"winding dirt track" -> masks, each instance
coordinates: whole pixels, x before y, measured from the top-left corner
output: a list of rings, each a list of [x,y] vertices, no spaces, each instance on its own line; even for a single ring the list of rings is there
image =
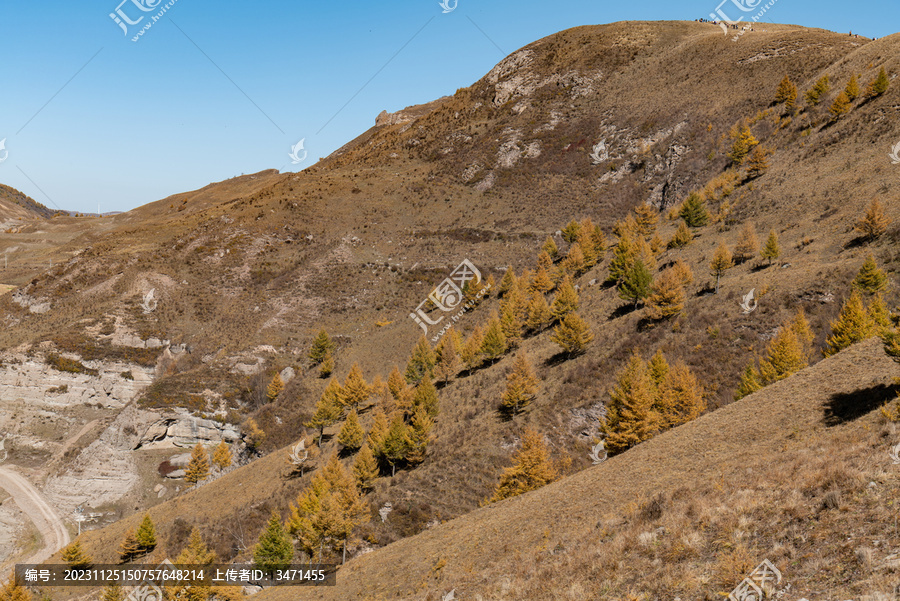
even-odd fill
[[[68,532],[56,512],[44,499],[38,490],[25,478],[8,468],[0,467],[0,487],[7,491],[21,510],[34,524],[41,536],[43,544],[42,548],[21,562],[27,564],[37,564],[43,562],[69,543],[71,539]]]

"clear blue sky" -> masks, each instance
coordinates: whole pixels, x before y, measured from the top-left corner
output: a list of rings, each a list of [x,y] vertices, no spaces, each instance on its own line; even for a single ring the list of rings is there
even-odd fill
[[[5,55],[0,64],[0,140],[6,138],[7,159],[0,164],[0,179],[48,206],[80,211],[123,210],[244,173],[273,168],[283,171],[304,169],[371,126],[382,108],[391,111],[449,94],[476,81],[507,54],[535,40],[565,28],[625,20],[689,20],[710,15],[721,0],[554,1],[459,1],[454,11],[444,14],[438,0],[355,2],[178,0],[134,43],[131,38],[172,0],[42,0],[6,0],[0,4],[0,38]],[[900,7],[892,1],[777,0],[765,19],[881,37],[900,29]],[[287,154],[302,137],[309,157],[295,166]],[[108,16],[118,8],[129,20],[142,22],[127,26],[128,35]]]

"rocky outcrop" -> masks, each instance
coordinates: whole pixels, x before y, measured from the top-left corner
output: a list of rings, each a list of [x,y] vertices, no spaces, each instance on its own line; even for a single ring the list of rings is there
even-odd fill
[[[151,449],[176,447],[183,448],[189,448],[198,444],[211,445],[223,441],[227,443],[234,443],[239,441],[241,437],[239,429],[235,425],[189,416],[173,416],[160,419],[149,425],[135,445],[134,449]]]

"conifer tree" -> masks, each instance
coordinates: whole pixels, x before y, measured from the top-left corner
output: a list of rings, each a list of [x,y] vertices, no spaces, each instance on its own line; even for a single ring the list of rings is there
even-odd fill
[[[567,356],[572,357],[584,352],[588,344],[593,341],[593,334],[585,321],[577,314],[577,313],[573,312],[567,314],[555,328],[550,340],[559,345]]]
[[[808,90],[805,94],[806,103],[810,106],[815,106],[819,104],[822,98],[830,90],[830,84],[829,77],[827,74],[815,82],[813,87]]]
[[[353,409],[348,415],[338,435],[337,439],[343,448],[351,451],[355,451],[361,447],[365,438],[365,433],[360,424],[356,409]]]
[[[580,249],[583,259],[582,271],[587,271],[598,263],[598,255],[596,251],[592,233],[593,225],[589,231],[583,227],[579,235],[575,247]]]
[[[633,239],[627,234],[623,234],[619,239],[613,251],[613,257],[609,267],[608,282],[613,282],[618,283],[624,279],[635,259],[638,254],[639,250]]]
[[[562,319],[567,315],[577,310],[579,305],[579,297],[570,278],[566,278],[559,287],[551,305],[551,310],[554,318],[558,320]]]
[[[855,225],[856,230],[862,233],[867,240],[875,240],[886,232],[890,222],[885,213],[882,204],[877,199],[873,199],[869,205],[865,215]]]
[[[391,422],[383,441],[383,456],[391,468],[391,477],[395,475],[397,465],[405,461],[412,448],[413,443],[410,437],[409,429],[402,417],[398,414]]]
[[[212,458],[212,464],[216,466],[219,470],[223,470],[232,465],[232,454],[229,446],[223,439],[215,448]]]
[[[670,367],[661,348],[656,351],[656,352],[651,358],[648,363],[648,368],[651,379],[654,386],[658,390],[669,373],[671,368]]]
[[[500,324],[501,330],[505,337],[507,344],[510,348],[514,348],[520,343],[524,326],[523,313],[522,307],[524,304],[521,300],[522,294],[518,289],[509,293],[501,305]]]
[[[670,268],[673,273],[679,280],[684,287],[692,284],[694,279],[692,270],[687,263],[680,259],[678,259]]]
[[[668,248],[680,248],[689,244],[693,239],[693,235],[684,220],[681,220],[675,234],[673,236],[668,243]]]
[[[154,524],[149,513],[146,512],[135,534],[135,538],[139,546],[143,552],[150,552],[156,547],[157,543]]]
[[[314,414],[304,425],[307,427],[315,429],[319,431],[318,442],[319,446],[321,446],[324,429],[336,423],[340,417],[342,413],[343,404],[341,400],[341,395],[340,386],[333,377],[329,382],[322,396],[316,405]]]
[[[830,114],[832,115],[833,120],[837,120],[849,113],[852,107],[851,102],[845,91],[841,91],[835,99],[829,109]]]
[[[860,89],[857,77],[854,73],[848,82],[847,86],[845,87],[844,91],[849,101],[853,102],[859,97],[860,93]]]
[[[504,470],[497,488],[489,501],[491,503],[516,496],[541,487],[558,479],[559,475],[549,458],[549,450],[539,433],[527,427],[522,435],[522,446],[513,455],[514,465]]]
[[[607,243],[606,237],[600,226],[596,225],[592,233],[592,238],[597,256],[599,261],[603,259],[605,255]]]
[[[876,328],[876,332],[882,337],[890,332],[893,325],[890,313],[885,304],[881,294],[877,293],[870,303],[868,309],[868,313]]]
[[[76,540],[64,548],[61,558],[68,566],[74,569],[85,569],[91,567],[93,560],[83,549],[79,539]]]
[[[496,282],[493,274],[489,274],[485,282],[485,293],[483,294],[483,298],[489,298],[496,290]]]
[[[824,352],[826,356],[830,356],[856,343],[871,337],[877,334],[877,326],[864,305],[858,291],[854,290],[849,299],[845,302],[837,319],[831,323],[832,334],[826,341],[827,347]]]
[[[13,569],[8,580],[4,585],[0,586],[0,601],[32,601],[33,597],[30,592],[26,589],[24,585],[17,583],[15,568]]]
[[[760,374],[755,364],[755,360],[751,360],[742,374],[738,389],[735,394],[735,400],[738,400],[763,388],[760,378]]]
[[[853,282],[853,287],[865,292],[872,294],[883,291],[887,288],[887,277],[883,271],[879,269],[873,254],[869,253],[866,259]]]
[[[461,354],[461,358],[464,366],[470,371],[480,366],[482,362],[482,358],[481,349],[484,337],[480,327],[477,324],[463,346],[463,350]]]
[[[553,238],[551,236],[547,236],[541,248],[543,252],[546,252],[551,259],[555,260],[558,256],[559,249]]]
[[[331,350],[327,350],[324,355],[323,359],[319,368],[319,378],[326,378],[332,375],[335,367],[335,363],[333,355]]]
[[[258,541],[253,551],[253,563],[255,567],[264,570],[286,569],[290,565],[293,558],[294,550],[290,538],[283,525],[280,517],[277,512],[273,510],[265,528],[261,533]]]
[[[882,67],[875,79],[872,80],[867,87],[865,96],[868,100],[879,96],[885,93],[889,87],[890,83],[890,80],[886,72],[884,67]]]
[[[506,388],[501,397],[501,410],[508,415],[514,416],[526,408],[535,398],[538,388],[538,380],[524,352],[519,352],[516,357],[512,370],[507,376]]]
[[[336,346],[331,340],[326,331],[322,329],[315,338],[309,352],[310,366],[318,366],[324,360],[327,353],[334,353]]]
[[[422,407],[430,417],[437,417],[439,410],[439,400],[437,390],[434,385],[430,380],[423,380],[415,389],[414,395],[412,401],[410,414],[414,413],[415,409]]]
[[[100,601],[126,601],[125,593],[121,585],[118,581],[115,581],[110,584],[106,585],[103,590]],[[0,599],[5,599],[0,593]]]
[[[689,227],[702,227],[708,224],[710,216],[702,197],[696,192],[691,192],[683,203],[679,212],[679,215]]]
[[[379,457],[383,455],[383,444],[389,428],[389,422],[387,416],[380,406],[375,408],[372,419],[372,426],[367,436],[366,444],[368,445],[375,456]]]
[[[120,563],[125,563],[130,561],[142,553],[141,548],[137,541],[134,528],[127,530],[127,531],[119,548]]]
[[[575,243],[570,247],[565,259],[563,261],[561,265],[566,272],[574,276],[577,276],[583,273],[586,269],[586,263],[581,244]]]
[[[534,332],[539,332],[549,325],[553,319],[553,315],[550,307],[544,295],[536,292],[532,296],[527,312],[528,313],[527,324],[528,329]]]
[[[605,419],[601,421],[601,428],[605,435],[605,447],[611,454],[618,454],[652,437],[657,432],[659,425],[659,418],[653,410],[654,400],[654,387],[647,364],[638,354],[634,353],[625,367],[617,374],[616,383],[610,392],[611,401],[608,405]]]
[[[785,76],[779,85],[775,97],[776,104],[784,103],[786,109],[790,110],[794,107],[798,92],[795,84],[790,80],[788,76]]]
[[[661,420],[664,428],[671,428],[686,423],[700,416],[706,409],[705,392],[693,372],[683,362],[678,362],[669,369],[659,385],[659,405],[661,409]]]
[[[509,292],[515,283],[516,277],[515,272],[511,266],[509,266],[501,280],[498,290],[498,296],[502,297]]]
[[[433,350],[423,334],[419,339],[413,350],[405,372],[405,378],[408,383],[412,384],[416,384],[424,378],[429,378],[433,377],[433,371],[436,360]]]
[[[650,203],[641,203],[635,210],[635,217],[639,232],[647,239],[650,239],[656,232],[657,225],[659,220],[659,213]]]
[[[489,319],[485,329],[482,345],[480,350],[482,355],[492,364],[507,351],[508,347],[506,337],[503,332],[502,325],[498,316],[494,313]]]
[[[198,568],[207,567],[213,564],[217,558],[215,552],[209,549],[203,540],[199,529],[195,526],[190,533],[187,547],[180,552],[175,561],[176,565],[194,566]],[[198,579],[185,582],[181,581],[174,585],[166,587],[166,598],[171,599],[198,600],[204,600],[210,598],[212,590],[208,582]]]
[[[759,142],[752,133],[748,125],[745,123],[734,129],[731,133],[733,141],[731,150],[728,154],[728,156],[734,164],[741,164],[753,148],[759,144]]]
[[[760,379],[767,385],[785,378],[807,367],[808,363],[803,347],[794,329],[788,326],[782,326],[767,347],[767,358],[760,361]]]
[[[405,379],[400,372],[396,364],[388,375],[387,384],[389,390],[394,399],[399,399],[402,391],[406,388],[407,384]]]
[[[624,300],[633,302],[635,310],[641,301],[649,296],[651,292],[652,276],[642,260],[638,258],[634,262],[623,280],[618,286],[619,296]]]
[[[648,243],[642,238],[637,238],[635,245],[637,250],[636,259],[639,259],[650,272],[656,271],[657,265],[656,256]]]
[[[379,474],[377,462],[373,453],[368,443],[365,443],[356,456],[352,470],[358,486],[362,492],[368,492],[374,488],[374,483]]]
[[[759,243],[753,223],[747,220],[741,230],[738,241],[735,247],[735,255],[738,261],[742,263],[756,255],[760,249]]]
[[[774,229],[769,231],[770,232],[764,247],[761,252],[761,258],[768,260],[769,265],[780,257],[780,249],[777,235]]]
[[[195,484],[203,480],[209,476],[210,465],[208,455],[202,444],[198,442],[194,447],[192,453],[191,458],[186,468],[184,477],[185,481],[191,484]]]
[[[562,232],[562,236],[565,241],[570,244],[574,244],[581,229],[581,225],[578,221],[573,219],[563,228]]]
[[[455,327],[449,330],[441,340],[436,350],[436,356],[437,362],[435,368],[435,375],[440,382],[446,383],[460,371],[461,365],[459,354],[461,347],[460,335]]]
[[[717,294],[719,290],[719,284],[721,276],[729,269],[734,266],[732,255],[730,251],[724,242],[720,242],[716,250],[710,265],[711,274],[716,277],[716,282],[715,293]]]
[[[671,318],[679,314],[684,310],[686,295],[682,281],[682,277],[674,267],[665,270],[653,283],[652,292],[646,300],[647,312],[647,318],[654,320],[659,320]]]
[[[268,402],[274,402],[284,389],[285,385],[279,373],[276,373],[271,380],[266,390],[266,395]]]
[[[754,179],[763,175],[769,170],[768,157],[768,151],[760,146],[755,146],[746,159],[747,170],[746,168],[746,180]]]
[[[426,456],[428,445],[430,441],[430,433],[434,423],[432,418],[422,405],[416,407],[410,421],[409,431],[410,449],[405,458],[408,463],[415,465],[423,462]]]
[[[368,400],[372,393],[372,388],[365,380],[361,369],[358,363],[354,363],[345,379],[342,391],[341,400],[343,405],[347,407],[357,407],[364,403]]]
[[[632,214],[628,214],[624,219],[616,222],[613,228],[613,233],[619,238],[626,236],[634,240],[642,237],[638,224],[635,218]]]

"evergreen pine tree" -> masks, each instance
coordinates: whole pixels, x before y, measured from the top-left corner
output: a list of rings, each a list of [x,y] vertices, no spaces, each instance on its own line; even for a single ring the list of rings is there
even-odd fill
[[[410,449],[405,458],[408,463],[415,465],[423,462],[426,456],[428,445],[430,441],[430,433],[434,423],[432,418],[422,405],[416,407],[410,421],[409,431]]]
[[[401,415],[397,415],[391,422],[383,441],[383,456],[390,466],[392,478],[395,474],[397,465],[405,461],[412,448],[412,443],[409,430]]]
[[[255,567],[264,570],[286,569],[290,565],[293,558],[294,550],[290,538],[283,525],[280,517],[277,512],[273,510],[265,528],[260,535],[259,539],[253,551],[253,563]]]
[[[532,296],[527,311],[528,315],[527,322],[527,328],[533,332],[539,332],[549,325],[553,319],[553,315],[550,307],[544,295],[536,292]]]
[[[534,399],[538,389],[538,380],[524,352],[517,353],[517,355],[511,371],[507,376],[506,388],[501,397],[501,410],[512,417],[527,407]]]
[[[194,447],[192,453],[191,458],[186,468],[185,473],[184,480],[191,484],[196,484],[208,477],[210,469],[209,458],[207,452],[199,441]]]
[[[735,394],[735,400],[738,400],[763,388],[760,378],[760,374],[755,364],[755,360],[751,360],[742,374],[739,386]]]
[[[804,368],[809,364],[801,342],[798,337],[796,331],[787,324],[780,328],[775,336],[767,346],[767,358],[760,361],[759,373],[761,381],[766,385],[773,383],[790,376]]]
[[[365,380],[361,369],[358,363],[354,363],[345,379],[342,389],[342,393],[341,400],[343,405],[347,407],[357,407],[366,402],[373,392],[371,387]]]
[[[875,98],[885,93],[889,87],[890,83],[890,80],[886,72],[884,67],[882,67],[879,72],[878,76],[869,83],[865,95],[867,99]]]
[[[213,453],[212,462],[218,469],[222,470],[232,465],[232,454],[229,446],[223,439],[215,448]]]
[[[876,198],[869,203],[865,216],[855,224],[855,228],[868,240],[873,240],[881,236],[886,232],[890,222],[885,213],[882,204]]]
[[[837,120],[850,112],[852,108],[852,104],[845,91],[841,91],[835,99],[829,109],[830,114],[834,120]]]
[[[429,380],[424,380],[415,388],[410,409],[410,416],[414,413],[417,408],[422,407],[430,417],[437,417],[439,410],[439,401],[437,391],[433,383]]]
[[[830,87],[829,76],[825,75],[816,82],[813,87],[808,90],[805,94],[805,100],[809,106],[815,106],[819,104],[823,96],[829,91]]]
[[[365,433],[360,424],[356,409],[353,409],[348,415],[338,435],[337,440],[342,447],[350,451],[355,451],[361,447],[365,438]]]
[[[436,360],[433,350],[423,334],[419,339],[413,350],[405,372],[405,378],[408,383],[412,384],[416,384],[424,378],[429,378],[433,377],[433,371]]]
[[[716,250],[710,265],[711,274],[716,277],[716,282],[715,293],[717,294],[719,290],[719,284],[721,276],[729,269],[734,266],[732,255],[730,251],[724,242],[720,242]]]
[[[849,101],[855,101],[859,97],[860,93],[860,89],[857,77],[854,73],[851,77],[844,91]]]
[[[622,282],[618,285],[619,296],[624,300],[633,302],[635,310],[640,301],[648,297],[651,291],[652,275],[639,257],[634,262]]]
[[[883,291],[887,288],[887,277],[883,271],[878,267],[873,254],[869,253],[866,259],[853,282],[853,287],[865,292],[872,294]]]
[[[854,290],[849,299],[845,302],[837,319],[831,323],[832,334],[826,341],[827,347],[824,352],[826,356],[830,356],[856,343],[871,337],[877,334],[877,326],[864,306],[862,299],[858,292]]]
[[[545,240],[542,246],[542,251],[547,253],[550,258],[555,260],[558,256],[559,249],[557,245],[551,236],[548,236]]]
[[[689,244],[693,239],[693,235],[688,227],[686,222],[682,219],[679,223],[679,225],[675,233],[668,243],[668,248],[680,248]]]
[[[709,213],[701,196],[696,192],[691,192],[683,203],[679,212],[679,215],[689,227],[702,227],[708,224],[710,217]]]
[[[499,317],[494,313],[489,319],[486,326],[480,352],[490,363],[494,362],[506,352],[508,348],[506,336],[504,335],[501,323]]]
[[[355,459],[352,470],[358,486],[361,491],[368,492],[374,488],[374,483],[379,474],[378,466],[374,455],[368,443],[362,446]]]
[[[610,392],[611,401],[608,405],[605,419],[601,421],[601,428],[605,435],[606,448],[610,453],[618,454],[650,438],[657,432],[659,425],[659,417],[653,410],[655,388],[646,362],[642,360],[638,354],[634,353],[625,367],[617,374],[616,383]]]
[[[587,346],[593,339],[593,335],[589,327],[577,313],[573,312],[566,315],[561,321],[559,325],[555,327],[551,340],[561,347],[562,351],[570,357],[583,353]]]
[[[142,551],[146,552],[150,552],[156,547],[157,543],[154,524],[149,513],[146,512],[136,532],[135,536],[136,540]]]
[[[279,373],[276,373],[271,380],[266,390],[266,395],[268,402],[274,402],[284,389],[285,385]]]
[[[780,257],[780,249],[777,235],[774,229],[769,231],[770,232],[764,247],[761,252],[761,257],[767,260],[770,266],[772,262]]]
[[[577,311],[579,303],[579,297],[570,278],[566,278],[559,287],[551,305],[551,310],[554,318],[560,320],[572,312]]]
[[[343,404],[341,400],[341,395],[340,386],[333,377],[329,382],[322,396],[316,405],[314,415],[303,425],[318,430],[319,434],[319,439],[318,444],[321,446],[324,429],[336,423],[340,417],[342,413]]]
[[[326,331],[322,328],[314,340],[308,355],[312,366],[319,365],[324,360],[327,353],[334,353],[336,346],[331,340]]]
[[[92,559],[83,549],[81,545],[80,540],[76,540],[64,548],[61,558],[70,567],[74,569],[84,569],[89,568],[92,564]]]
[[[514,289],[509,292],[501,303],[501,310],[500,319],[501,329],[506,339],[508,346],[513,347],[517,346],[521,340],[524,326],[523,313],[524,302],[523,293],[517,285]]]
[[[684,310],[686,295],[682,280],[682,275],[673,267],[664,271],[653,283],[652,292],[646,300],[647,312],[647,318],[654,320],[659,320],[671,318],[679,314]]]
[[[491,503],[519,495],[541,487],[557,479],[559,475],[549,458],[549,450],[539,433],[527,427],[522,435],[522,446],[513,455],[514,466],[504,470],[497,488],[489,501]]]
[[[625,233],[620,237],[613,251],[613,257],[609,267],[608,282],[618,283],[624,279],[636,257],[638,253],[638,248],[631,236]]]
[[[498,291],[498,296],[503,297],[512,288],[515,283],[516,277],[515,272],[511,266],[509,266],[501,280]]]

